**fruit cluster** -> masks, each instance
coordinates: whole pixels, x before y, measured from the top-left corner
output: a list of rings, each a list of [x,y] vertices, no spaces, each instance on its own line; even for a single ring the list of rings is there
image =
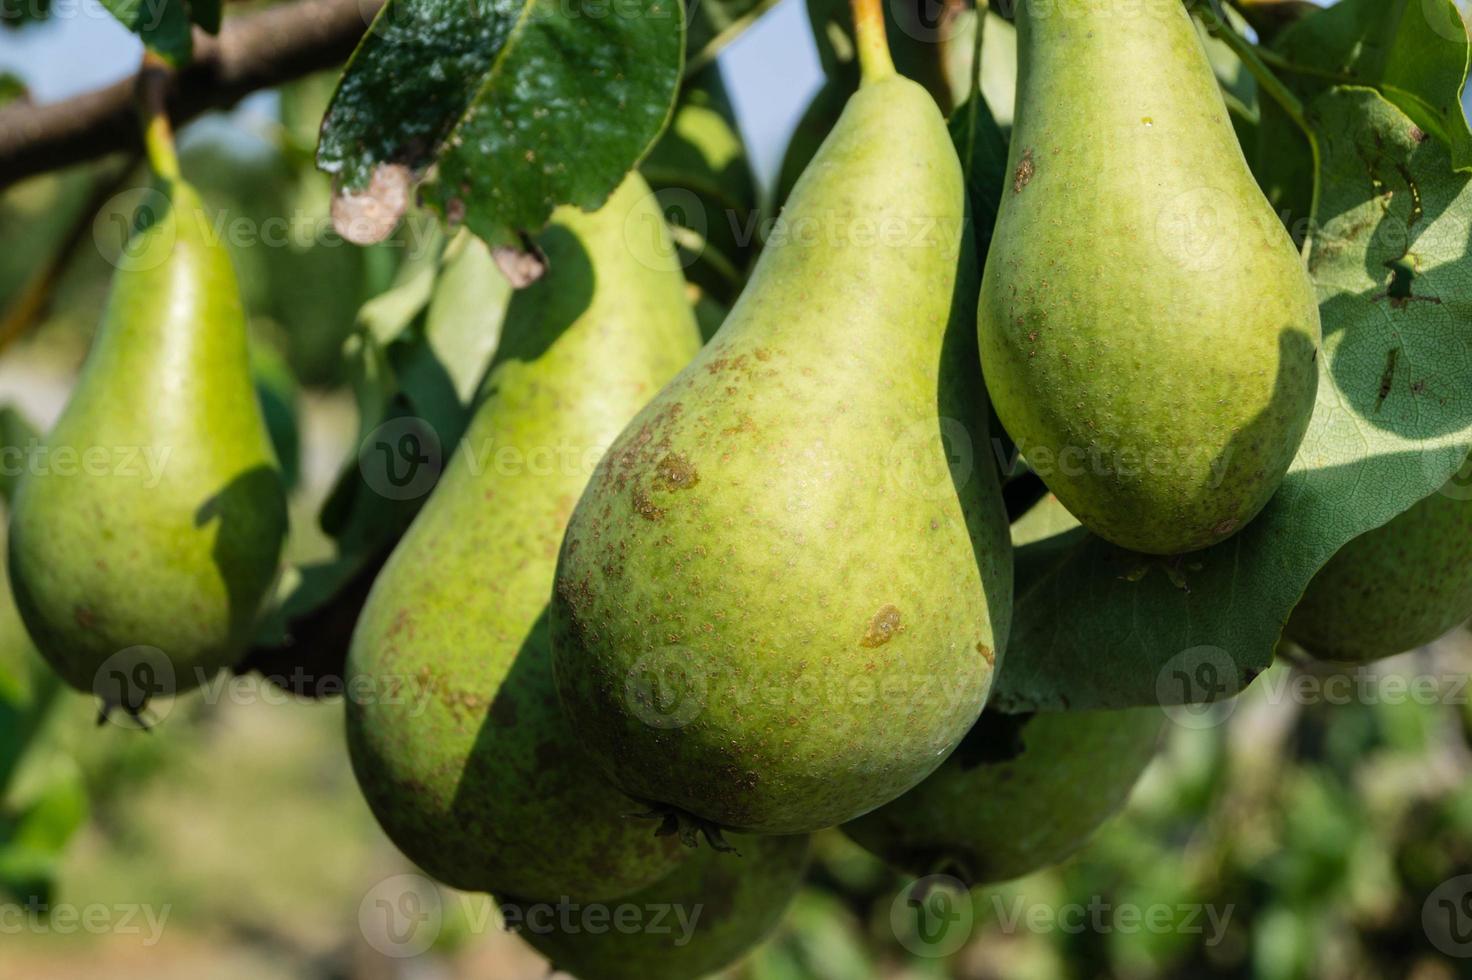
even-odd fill
[[[962,169],[935,100],[889,65],[871,3],[858,5],[863,82],[801,176],[738,301],[704,345],[673,244],[634,248],[629,229],[665,228],[657,199],[636,172],[593,214],[564,206],[536,239],[548,273],[513,296],[469,426],[436,488],[373,582],[352,634],[346,672],[376,696],[348,699],[347,742],[358,783],[383,828],[409,858],[442,882],[516,903],[541,901],[711,903],[687,946],[658,935],[525,933],[529,942],[584,977],[692,978],[732,962],[769,930],[802,878],[809,833],[835,826],[900,869],[983,882],[1013,878],[1069,856],[1120,805],[1154,753],[1164,718],[1156,708],[1011,716],[982,711],[1005,656],[1013,597],[1013,543],[997,473],[984,452],[963,472],[946,464],[957,439],[986,446],[989,407],[1053,495],[1040,503],[1124,549],[1168,557],[1212,546],[1245,528],[1274,494],[1298,451],[1316,402],[1320,329],[1315,292],[1299,254],[1249,172],[1189,14],[1173,1],[1121,18],[1095,4],[1021,4],[1017,16],[1020,75],[1006,186],[983,271],[969,221]],[[244,319],[227,256],[202,233],[201,204],[178,175],[159,165],[157,195],[139,220],[88,364],[49,447],[150,446],[169,450],[155,482],[91,473],[31,473],[18,489],[8,555],[18,607],[40,651],[69,684],[102,694],[105,710],[143,711],[140,671],[155,678],[160,650],[180,692],[240,660],[274,580],[286,525],[284,495],[247,368]],[[1327,659],[1371,660],[1430,641],[1472,612],[1472,507],[1447,492],[1352,542],[1316,578],[1288,625],[1288,636]],[[523,465],[544,447],[571,447],[552,468]]]

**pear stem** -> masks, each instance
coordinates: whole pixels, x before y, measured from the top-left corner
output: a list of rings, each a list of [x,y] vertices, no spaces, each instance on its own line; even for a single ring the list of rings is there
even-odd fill
[[[851,0],[861,75],[861,83],[880,81],[895,75],[896,71],[889,50],[883,14],[883,0]]]
[[[136,87],[136,100],[141,120],[144,149],[151,169],[161,179],[171,182],[180,178],[180,170],[167,108],[167,96],[172,72],[167,63],[151,51],[146,51]]]

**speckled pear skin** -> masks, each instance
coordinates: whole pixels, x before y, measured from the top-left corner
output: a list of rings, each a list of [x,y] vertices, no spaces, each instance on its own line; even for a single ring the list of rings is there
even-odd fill
[[[1061,862],[1080,850],[1105,821],[1119,810],[1156,752],[1165,717],[1158,707],[1109,711],[1040,713],[1027,716],[1002,716],[986,712],[964,742],[935,774],[895,801],[843,827],[853,840],[900,871],[921,876],[934,873],[950,873],[971,885],[1007,881]]]
[[[1011,716],[985,711],[958,748],[936,772],[902,797],[842,827],[849,837],[899,870],[921,876],[939,872],[949,873],[973,885],[1010,880],[1062,861],[1077,851],[1124,802],[1129,792],[1154,755],[1165,718],[1157,707],[1114,711],[1044,713]],[[1079,523],[1049,494],[1010,527],[1015,549],[1053,536]]]
[[[809,837],[799,835],[779,837],[730,837],[735,854],[702,847],[666,878],[611,905],[607,931],[558,931],[559,915],[549,916],[548,928],[536,928],[537,917],[525,909],[527,921],[517,934],[562,969],[583,980],[695,980],[723,970],[757,946],[776,927],[801,884],[809,860]],[[613,927],[620,906],[638,909],[643,928],[622,931]],[[580,922],[575,909],[571,922]]]
[[[577,505],[562,550],[552,611],[554,667],[568,719],[605,771],[630,795],[726,828],[763,833],[798,833],[834,825],[891,800],[931,772],[971,726],[987,696],[1011,604],[1010,548],[1000,493],[986,450],[984,394],[976,367],[971,297],[955,302],[963,197],[960,168],[939,112],[925,90],[899,77],[862,86],[797,187],[739,302],[706,348],[620,435]],[[948,473],[950,452],[974,451],[973,464]],[[971,445],[947,447],[942,431]]]
[[[1408,651],[1437,639],[1472,615],[1472,498],[1468,500],[1472,463],[1464,463],[1462,470],[1439,491],[1422,500],[1386,524],[1351,540],[1317,573],[1291,615],[1284,634],[1319,659],[1346,662],[1366,662]]]
[[[1018,7],[1019,81],[1009,174],[983,281],[979,312],[980,346],[987,384],[1001,422],[1053,492],[1089,529],[1120,546],[1152,554],[1176,554],[1208,547],[1247,525],[1275,492],[1303,437],[1315,402],[1319,321],[1314,289],[1296,250],[1245,163],[1204,51],[1181,0],[1023,0]]]
[[[660,213],[642,178],[634,175],[593,215],[562,207],[538,241],[550,261],[545,278],[514,295],[475,418],[437,487],[377,578],[354,633],[348,662],[349,682],[369,691],[402,691],[403,698],[349,698],[346,728],[353,768],[372,810],[394,843],[430,874],[458,888],[528,898],[604,900],[648,884],[671,871],[687,851],[675,837],[655,837],[658,822],[637,817],[645,809],[609,784],[579,747],[561,713],[553,683],[546,612],[563,529],[599,455],[633,416],[697,351],[701,342],[672,249],[661,263],[647,266],[624,242],[626,221],[641,229],[662,228]]]
[[[189,690],[240,658],[275,575],[287,521],[283,488],[248,367],[245,316],[229,254],[192,188],[179,181],[157,184],[135,218],[135,229],[116,273],[100,326],[76,387],[46,444],[20,483],[10,523],[9,564],[15,598],[29,633],[49,663],[73,687],[91,693],[101,665],[121,651],[143,645],[163,651],[174,679],[153,671],[150,688],[124,694],[136,709],[149,694]],[[137,658],[109,662],[120,676],[133,677]]]

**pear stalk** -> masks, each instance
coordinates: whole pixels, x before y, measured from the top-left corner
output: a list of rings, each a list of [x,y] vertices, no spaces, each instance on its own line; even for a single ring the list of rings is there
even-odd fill
[[[161,180],[174,181],[180,178],[180,170],[167,108],[167,92],[171,69],[158,55],[150,51],[145,53],[137,84],[136,95],[142,126],[144,148],[151,169]]]
[[[852,0],[852,6],[862,83],[867,84],[894,76],[896,72],[888,46],[883,14],[883,0]]]

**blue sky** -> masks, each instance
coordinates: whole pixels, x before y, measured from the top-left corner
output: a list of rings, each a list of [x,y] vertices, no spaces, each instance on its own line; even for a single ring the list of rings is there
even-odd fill
[[[723,52],[722,62],[759,177],[768,183],[780,163],[788,135],[820,82],[820,73],[802,0],[783,0]],[[0,32],[0,71],[12,71],[26,80],[37,101],[54,101],[117,81],[136,70],[142,46],[94,0],[52,0],[55,12],[49,21],[17,32]]]

